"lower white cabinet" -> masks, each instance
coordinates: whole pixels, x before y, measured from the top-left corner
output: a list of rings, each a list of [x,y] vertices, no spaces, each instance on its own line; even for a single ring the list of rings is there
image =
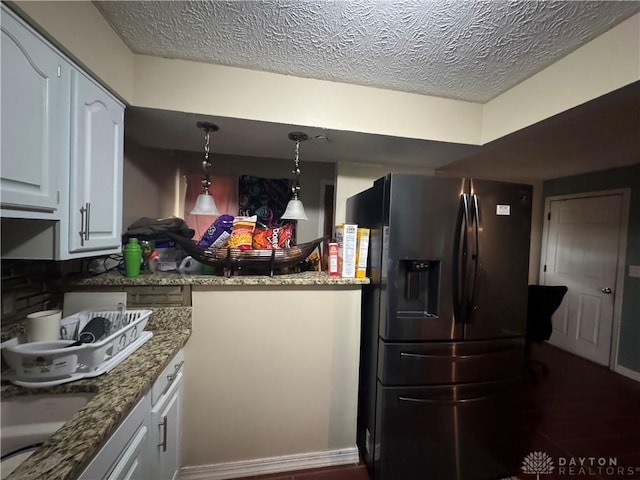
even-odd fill
[[[181,350],[172,360],[155,382],[151,389],[136,406],[105,444],[78,478],[80,480],[177,480],[180,464],[182,384],[183,384],[183,351]]]
[[[119,458],[115,466],[109,475],[107,480],[124,480],[150,478],[146,473],[147,469],[149,465],[145,454],[146,446],[148,442],[148,431],[147,427],[143,425],[137,431],[133,439]]]
[[[169,363],[152,387],[150,394],[151,406],[151,438],[149,442],[149,456],[151,463],[150,478],[161,480],[173,480],[177,478],[181,462],[180,451],[182,425],[181,421],[183,378],[184,351],[182,349]]]
[[[148,457],[145,447],[148,441],[148,430],[150,397],[148,393],[136,406],[105,444],[80,476],[78,480],[119,479],[137,479],[144,480],[148,478]]]
[[[152,470],[150,478],[161,480],[173,480],[177,478],[180,466],[181,420],[181,403],[182,397],[183,375],[181,371],[176,374],[175,378],[166,393],[152,409],[151,418],[152,441],[148,442],[151,449],[150,457]]]

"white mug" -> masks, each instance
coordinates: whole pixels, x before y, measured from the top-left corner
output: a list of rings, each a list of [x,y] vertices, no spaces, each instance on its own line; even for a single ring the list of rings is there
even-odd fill
[[[27,336],[28,342],[47,341],[54,341],[60,339],[60,322],[62,314],[62,310],[48,310],[31,313],[27,315]]]

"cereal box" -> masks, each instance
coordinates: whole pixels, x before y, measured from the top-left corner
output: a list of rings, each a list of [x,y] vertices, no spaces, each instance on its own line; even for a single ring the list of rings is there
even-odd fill
[[[356,263],[356,278],[365,278],[366,276],[370,230],[366,228],[358,228],[357,231]]]
[[[342,224],[336,226],[335,230],[336,240],[338,244],[338,269],[341,277],[350,278],[354,278],[356,271],[356,259],[357,237],[357,232],[358,228],[356,224]]]

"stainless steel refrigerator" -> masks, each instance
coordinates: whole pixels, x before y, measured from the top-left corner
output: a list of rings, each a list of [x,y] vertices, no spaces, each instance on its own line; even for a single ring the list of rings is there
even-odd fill
[[[507,477],[517,465],[513,447],[515,430],[515,386],[522,370],[526,313],[532,189],[529,185],[460,178],[390,174],[374,182],[373,187],[348,199],[346,221],[371,229],[368,274],[372,283],[363,287],[357,439],[359,448],[373,480],[481,480]]]

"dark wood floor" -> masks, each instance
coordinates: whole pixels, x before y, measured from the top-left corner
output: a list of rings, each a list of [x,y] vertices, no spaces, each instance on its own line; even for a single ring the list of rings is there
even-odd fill
[[[520,438],[514,444],[518,457],[523,459],[532,452],[540,452],[551,457],[555,469],[550,474],[540,473],[540,480],[619,480],[640,479],[640,383],[614,373],[606,368],[559,350],[547,344],[533,346],[532,357],[545,363],[550,371],[545,377],[536,366],[537,380],[526,374],[523,384],[523,405],[519,428]],[[361,464],[349,466],[307,470],[246,478],[240,480],[368,480],[366,469]],[[570,470],[570,460],[575,459],[577,463],[582,457],[587,464],[592,457],[595,463],[606,458],[607,466],[601,470],[596,466],[581,471],[579,465]],[[513,473],[521,480],[535,479],[536,475],[526,474],[519,470]],[[560,457],[566,459],[567,465],[560,466]],[[618,462],[612,472],[610,462]],[[428,479],[424,480],[450,480],[446,479]]]
[[[606,367],[600,366],[545,344],[534,344],[532,356],[545,362],[549,369],[549,374],[544,377],[540,376],[538,383],[526,382],[521,430],[524,456],[533,451],[545,452],[555,460],[554,473],[540,475],[541,480],[564,480],[584,478],[595,480],[640,479],[640,383],[612,372]],[[619,468],[593,469],[582,472],[577,468],[570,470],[568,464],[562,470],[557,457],[569,459],[590,458],[605,459],[609,468],[609,458]],[[535,475],[524,475],[520,472],[519,477],[523,479],[535,478]]]

